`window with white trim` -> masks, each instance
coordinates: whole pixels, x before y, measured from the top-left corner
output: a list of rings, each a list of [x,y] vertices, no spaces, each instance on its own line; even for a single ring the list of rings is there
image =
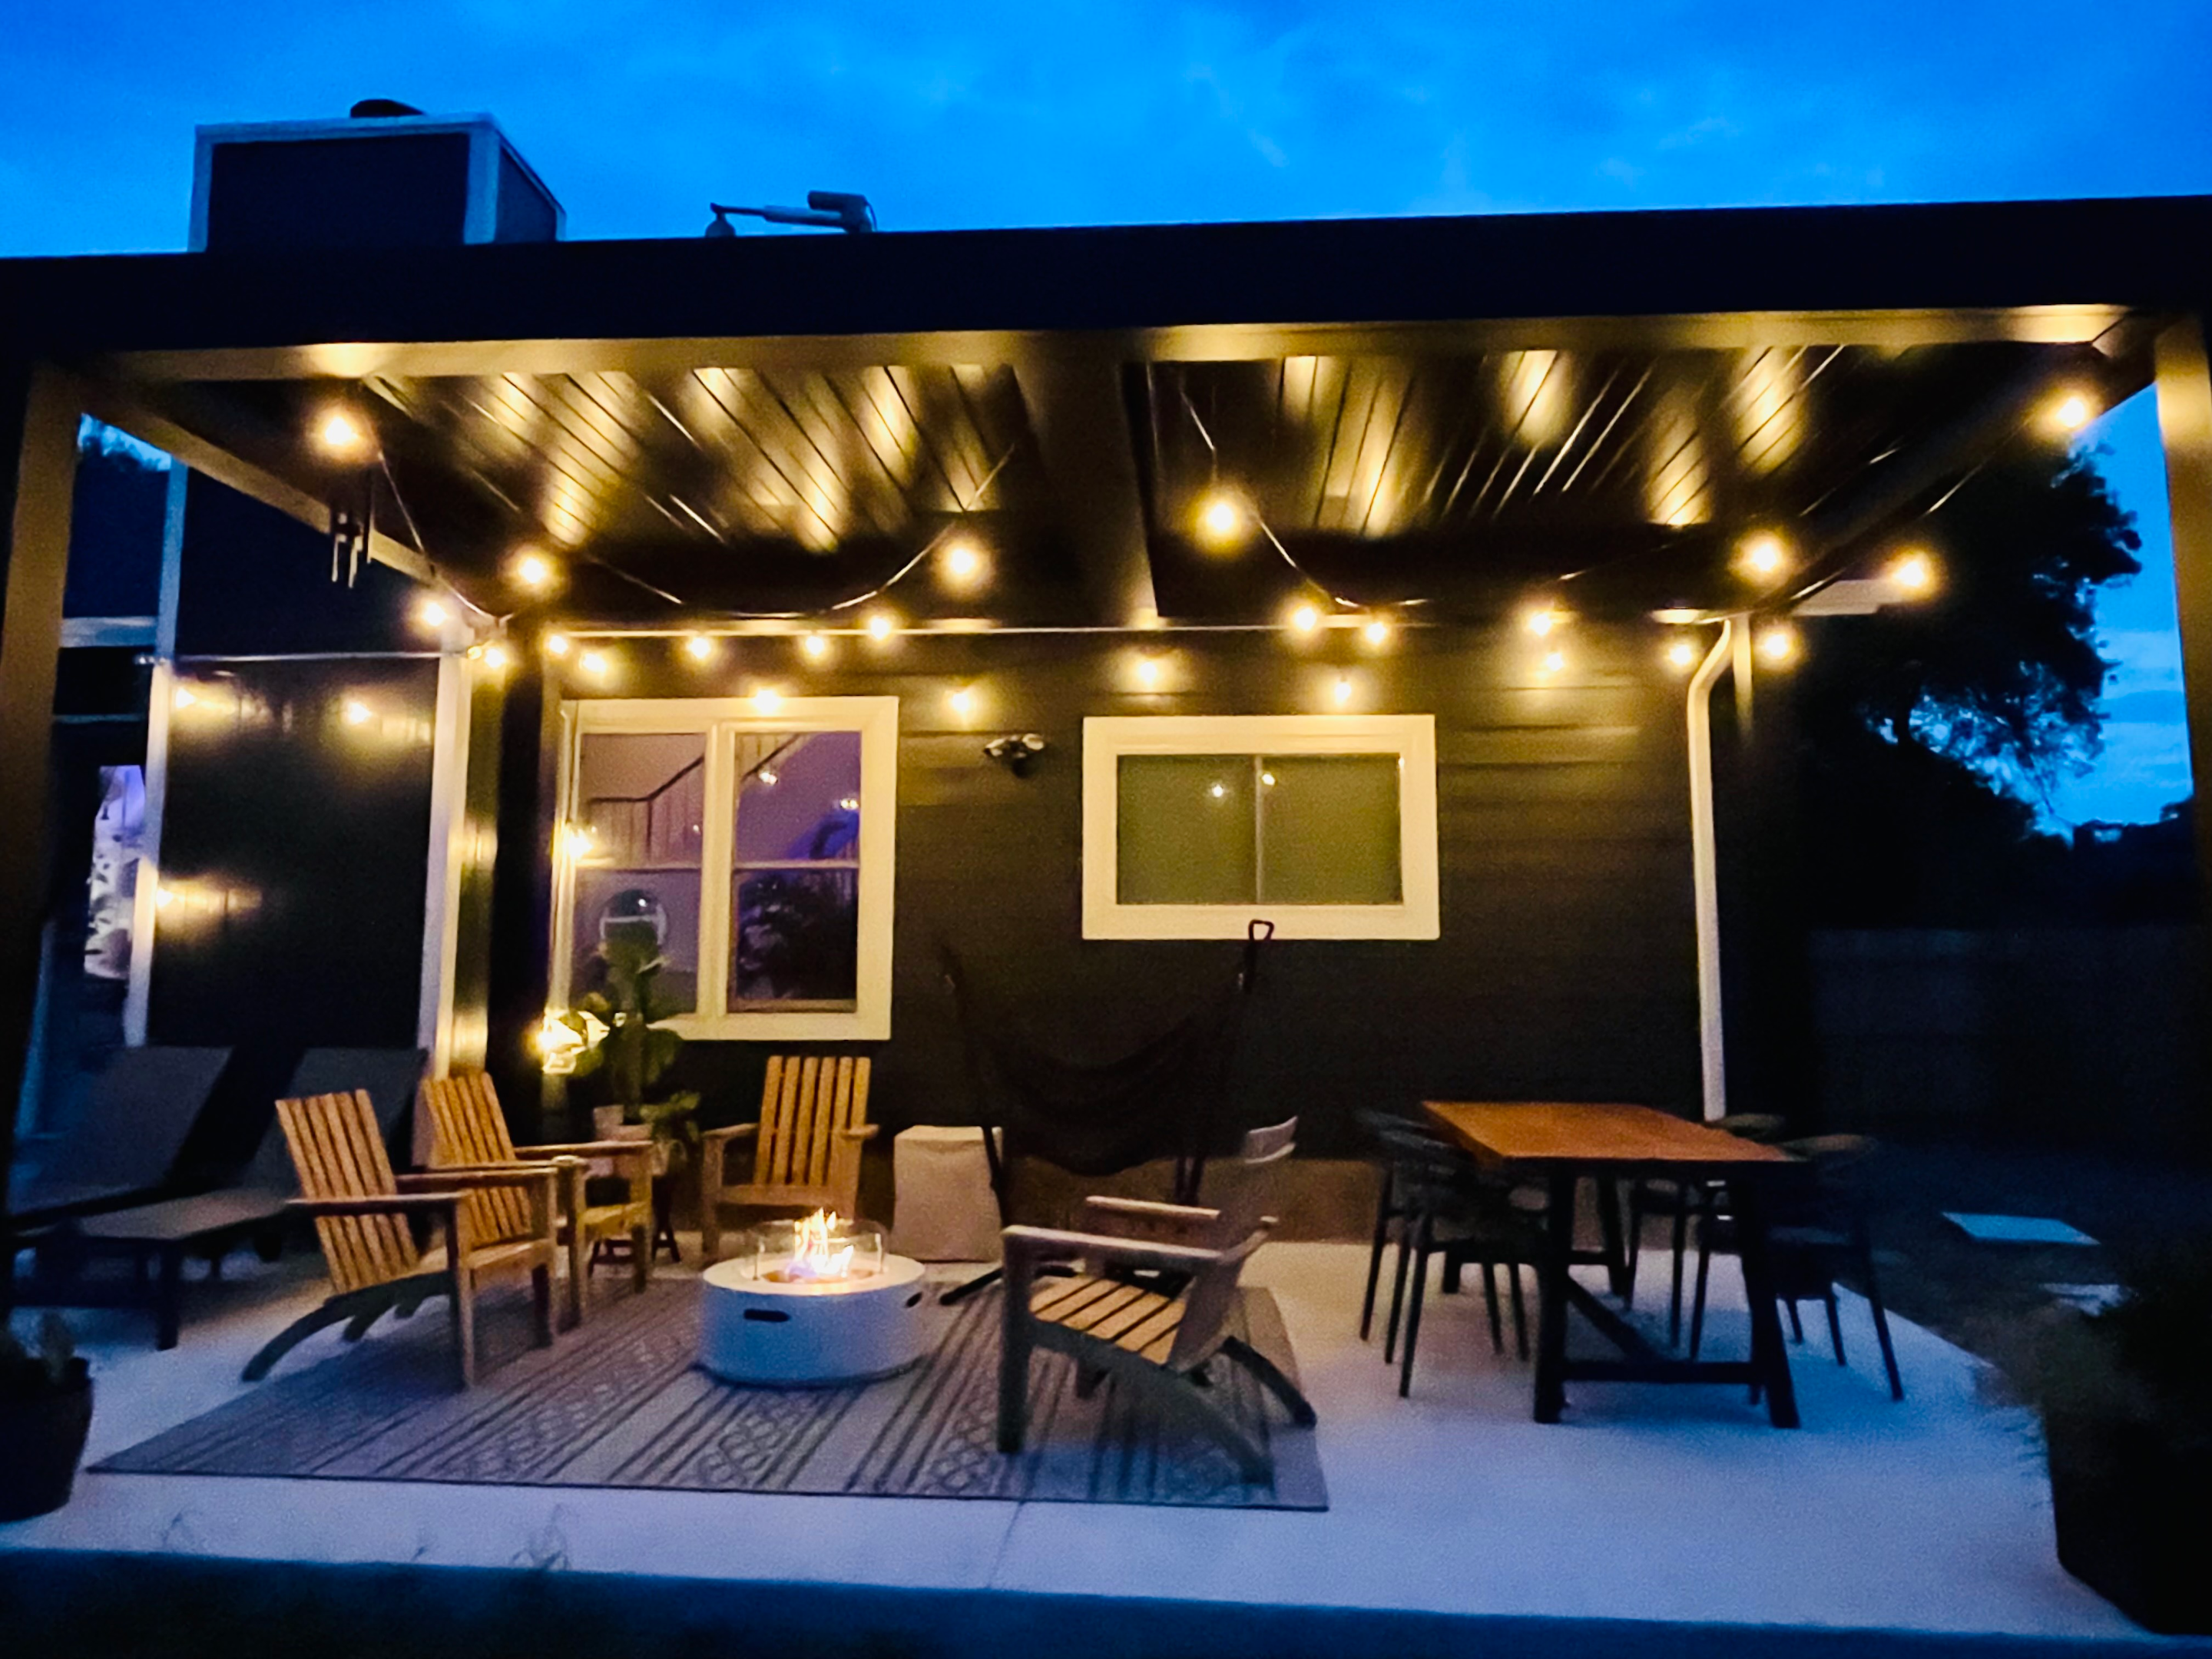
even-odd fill
[[[664,957],[661,989],[691,1011],[669,1023],[688,1038],[792,1041],[884,1038],[889,1036],[897,721],[896,697],[783,699],[770,714],[750,699],[594,699],[566,705],[560,824],[554,853],[555,915],[552,1001],[563,1007],[596,986],[601,942],[623,931],[656,941]]]
[[[1250,920],[1266,918],[1287,939],[1437,939],[1438,920],[1434,721],[1431,715],[1111,717],[1084,722],[1084,937],[1094,939],[1206,939],[1242,937]]]

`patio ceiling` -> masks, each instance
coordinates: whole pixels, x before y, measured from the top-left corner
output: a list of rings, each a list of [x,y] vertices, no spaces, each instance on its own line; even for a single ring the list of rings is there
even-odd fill
[[[1268,621],[1309,581],[1357,605],[1431,601],[1438,616],[1486,614],[1565,579],[1588,611],[1781,600],[1873,555],[2067,387],[2105,404],[2149,382],[2148,341],[2181,291],[2190,249],[2212,241],[2212,204],[2187,201],[1641,215],[789,239],[52,262],[0,269],[0,295],[88,374],[94,410],[313,524],[365,489],[364,468],[317,452],[310,434],[333,403],[373,425],[388,470],[375,483],[379,550],[502,613],[525,602],[503,574],[525,545],[564,562],[563,615],[643,627],[825,609],[869,592],[957,528],[988,550],[994,581],[980,597],[902,583],[908,615],[1048,624]],[[1789,589],[1750,595],[1728,566],[1745,532],[1779,529],[1801,554]],[[1198,511],[1222,487],[1243,501],[1246,534],[1208,542]]]

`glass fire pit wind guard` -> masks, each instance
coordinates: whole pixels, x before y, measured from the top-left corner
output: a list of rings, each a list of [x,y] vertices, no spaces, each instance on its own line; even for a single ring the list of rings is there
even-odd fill
[[[770,1222],[744,1231],[737,1255],[709,1266],[704,1273],[699,1364],[727,1381],[753,1385],[804,1386],[871,1379],[902,1370],[921,1358],[925,1340],[923,1268],[915,1261],[888,1253],[880,1225],[818,1213],[802,1220]]]

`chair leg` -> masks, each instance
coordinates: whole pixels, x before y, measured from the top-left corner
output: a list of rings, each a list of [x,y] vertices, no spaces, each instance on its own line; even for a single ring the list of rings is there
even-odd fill
[[[1673,1218],[1671,1241],[1672,1252],[1668,1338],[1669,1347],[1676,1346],[1680,1341],[1685,1259],[1691,1201],[1686,1190],[1681,1194]]]
[[[1503,1356],[1504,1346],[1500,1314],[1500,1305],[1496,1279],[1496,1264],[1491,1257],[1485,1256],[1482,1260],[1483,1281],[1487,1315],[1495,1354]]]
[[[1407,1215],[1401,1218],[1390,1310],[1386,1327],[1385,1364],[1394,1362],[1404,1304],[1407,1274],[1411,1260],[1413,1235],[1418,1224],[1414,1217]]]
[[[649,1286],[655,1245],[650,1222],[641,1222],[629,1230],[634,1289],[641,1293]]]
[[[1804,1336],[1797,1301],[1793,1297],[1787,1302],[1792,1342],[1802,1346]]]
[[[1388,1240],[1391,1214],[1391,1176],[1385,1170],[1372,1234],[1370,1251],[1358,1326],[1359,1339],[1364,1342],[1370,1340],[1373,1312],[1380,1276],[1381,1265]]]
[[[1633,1309],[1637,1273],[1640,1261],[1643,1226],[1647,1212],[1647,1197],[1642,1180],[1631,1182],[1627,1204],[1628,1222],[1626,1246],[1627,1291],[1623,1301],[1624,1309]]]
[[[1837,1299],[1832,1284],[1826,1288],[1824,1300],[1833,1356],[1838,1365],[1842,1366],[1846,1364],[1843,1336],[1841,1331]]]
[[[1701,1230],[1698,1245],[1697,1259],[1688,1343],[1688,1358],[1695,1362],[1699,1353],[1706,1297],[1711,1254],[1710,1243]]]
[[[1863,1256],[1861,1265],[1866,1291],[1893,1401],[1902,1402],[1905,1394],[1882,1301],[1869,1252]]]
[[[1400,1398],[1408,1397],[1431,1250],[1431,1229],[1425,1216],[1421,1226],[1405,1330],[1405,1345],[1401,1360]]]
[[[476,1368],[473,1277],[464,1268],[457,1266],[453,1269],[449,1305],[449,1315],[454,1348],[456,1373],[460,1389],[466,1389],[474,1385]]]
[[[534,1267],[531,1273],[533,1305],[533,1334],[535,1345],[541,1347],[552,1346],[555,1339],[555,1324],[552,1265],[548,1261]]]
[[[287,1326],[255,1354],[242,1372],[243,1382],[259,1382],[287,1352],[319,1330],[360,1318],[371,1303],[374,1309],[366,1316],[372,1319],[392,1304],[389,1294],[380,1298],[363,1297],[356,1294],[335,1297]]]
[[[1241,1340],[1232,1337],[1224,1340],[1219,1352],[1245,1369],[1286,1408],[1294,1422],[1309,1427],[1317,1420],[1314,1408],[1288,1376],[1268,1358]]]
[[[1014,1454],[1022,1451],[1025,1437],[1029,1383],[1030,1334],[1028,1305],[1031,1292],[1032,1276],[1027,1259],[1014,1255],[1006,1263],[1002,1312],[997,1444],[1001,1454]]]
[[[1529,1351],[1520,1261],[1509,1261],[1505,1265],[1508,1279],[1517,1357],[1525,1363],[1529,1358]]]

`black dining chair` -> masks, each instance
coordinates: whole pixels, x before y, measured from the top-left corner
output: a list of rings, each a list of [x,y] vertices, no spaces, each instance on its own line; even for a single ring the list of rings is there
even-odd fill
[[[1497,1269],[1506,1271],[1518,1356],[1528,1358],[1527,1321],[1520,1269],[1539,1261],[1540,1212],[1529,1210],[1533,1192],[1488,1174],[1456,1149],[1419,1135],[1392,1135],[1385,1140],[1392,1186],[1400,1213],[1397,1259],[1383,1358],[1400,1363],[1400,1397],[1409,1395],[1431,1260],[1443,1259],[1444,1290],[1455,1290],[1465,1265],[1480,1264],[1494,1352],[1504,1352]],[[1403,1350],[1395,1354],[1403,1315]]]
[[[1776,1143],[1804,1163],[1790,1179],[1774,1181],[1765,1201],[1770,1269],[1777,1297],[1787,1305],[1794,1341],[1805,1340],[1798,1304],[1816,1299],[1825,1305],[1834,1359],[1839,1366],[1847,1364],[1835,1291],[1840,1277],[1854,1279],[1868,1300],[1892,1399],[1901,1402],[1904,1390],[1874,1261],[1863,1185],[1868,1164],[1880,1144],[1868,1136],[1838,1134]],[[1716,1205],[1700,1217],[1698,1227],[1698,1256],[1689,1335],[1689,1358],[1696,1359],[1701,1342],[1711,1255],[1738,1252],[1738,1236],[1735,1218]]]
[[[1723,1185],[1716,1182],[1650,1175],[1635,1180],[1628,1194],[1626,1305],[1632,1307],[1644,1224],[1648,1217],[1662,1216],[1671,1219],[1671,1279],[1668,1342],[1672,1347],[1680,1338],[1686,1254],[1691,1222],[1713,1209]],[[1711,1121],[1710,1126],[1759,1143],[1772,1143],[1786,1130],[1786,1120],[1774,1114],[1732,1114]]]

